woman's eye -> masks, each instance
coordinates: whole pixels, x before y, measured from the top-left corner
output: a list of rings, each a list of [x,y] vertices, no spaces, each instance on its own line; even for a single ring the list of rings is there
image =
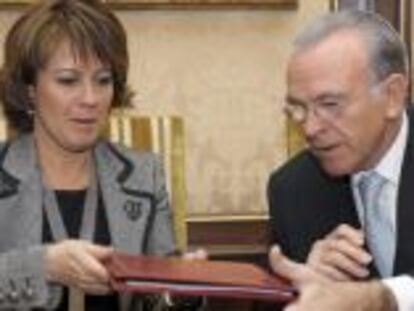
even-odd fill
[[[69,85],[67,86],[73,85],[78,82],[76,78],[63,77],[65,78],[62,77],[57,79],[58,83],[62,84],[63,85]]]
[[[101,85],[111,85],[113,83],[113,79],[112,76],[106,76],[98,78],[98,83]]]

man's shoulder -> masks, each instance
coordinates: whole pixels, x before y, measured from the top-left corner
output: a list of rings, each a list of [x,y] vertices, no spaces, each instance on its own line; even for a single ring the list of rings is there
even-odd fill
[[[306,150],[301,152],[289,160],[283,165],[272,172],[270,178],[270,183],[282,183],[284,184],[292,182],[298,183],[299,182],[305,182],[310,179],[315,178],[321,178],[324,174],[317,161],[311,154],[309,151]]]
[[[340,193],[344,190],[349,191],[349,177],[348,175],[340,177],[332,177],[323,170],[318,161],[309,151],[305,150],[294,157],[277,169],[271,173],[268,184],[268,191],[271,193],[279,193],[291,194],[292,192],[305,193]]]

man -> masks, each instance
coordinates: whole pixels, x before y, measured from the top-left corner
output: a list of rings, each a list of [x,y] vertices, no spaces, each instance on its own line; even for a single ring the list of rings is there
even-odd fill
[[[294,51],[288,63],[287,76],[288,84],[285,111],[303,132],[308,148],[271,176],[268,188],[272,233],[274,240],[288,257],[307,264],[299,268],[319,277],[316,282],[304,281],[289,269],[281,269],[283,274],[299,284],[302,295],[300,301],[308,301],[311,291],[343,289],[335,294],[339,307],[341,302],[349,304],[343,310],[348,310],[353,306],[366,306],[365,310],[378,310],[378,304],[387,308],[397,304],[399,310],[414,310],[414,248],[411,244],[413,235],[410,227],[414,220],[414,192],[409,188],[414,182],[414,115],[405,108],[408,80],[408,60],[406,48],[396,32],[385,20],[373,13],[358,11],[342,11],[324,17],[309,27],[297,39]],[[381,281],[353,282],[380,277]],[[280,266],[273,255],[272,262],[277,271]],[[331,281],[343,281],[339,285]]]
[[[270,255],[270,263],[275,271],[286,278],[291,280],[298,290],[300,294],[299,299],[288,306],[284,311],[348,311],[352,310],[369,311],[383,311],[398,310],[395,300],[390,291],[379,282],[335,282],[314,270],[308,265],[297,263],[290,260],[283,255],[277,246],[272,248]]]

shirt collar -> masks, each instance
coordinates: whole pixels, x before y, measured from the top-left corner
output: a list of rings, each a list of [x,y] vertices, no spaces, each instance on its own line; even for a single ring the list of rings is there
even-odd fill
[[[408,135],[408,118],[406,113],[404,111],[402,118],[402,122],[398,133],[396,138],[391,146],[375,167],[371,170],[367,171],[362,171],[352,175],[352,183],[357,184],[361,177],[366,174],[371,172],[375,172],[385,178],[394,185],[398,185],[401,173],[401,169],[406,147],[407,143]]]

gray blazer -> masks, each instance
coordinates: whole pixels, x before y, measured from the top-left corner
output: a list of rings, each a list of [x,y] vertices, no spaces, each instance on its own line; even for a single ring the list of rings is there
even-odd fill
[[[22,310],[37,306],[51,308],[60,300],[60,287],[46,282],[43,265],[42,226],[42,191],[32,135],[25,135],[13,142],[5,145],[0,150],[0,309],[13,309]],[[136,152],[104,142],[99,142],[94,150],[98,179],[106,211],[112,243],[116,250],[137,254],[167,254],[175,251],[171,222],[171,214],[163,175],[160,163],[153,154]],[[132,302],[131,297],[123,297],[123,309],[129,309]]]

